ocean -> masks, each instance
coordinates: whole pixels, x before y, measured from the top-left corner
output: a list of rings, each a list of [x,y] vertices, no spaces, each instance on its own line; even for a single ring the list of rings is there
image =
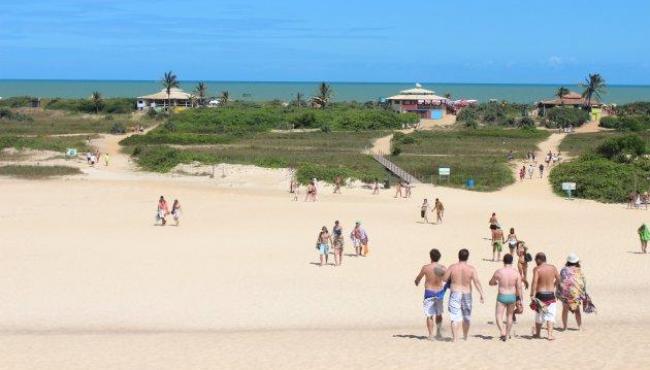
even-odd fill
[[[135,97],[160,91],[162,87],[160,81],[71,80],[0,80],[0,97],[22,96],[26,95],[44,98],[86,98],[94,91],[99,91],[106,97]],[[435,91],[437,95],[451,94],[453,99],[476,99],[483,102],[493,99],[522,103],[531,103],[544,99],[552,98],[560,84],[478,84],[456,83],[421,83],[423,87]],[[207,81],[209,96],[217,96],[223,91],[228,91],[232,100],[264,101],[276,99],[288,101],[299,91],[306,97],[315,95],[319,82],[249,82]],[[334,101],[355,101],[364,102],[392,96],[402,90],[414,87],[415,83],[368,83],[340,82],[332,84]],[[620,104],[638,101],[650,101],[650,86],[612,85],[607,87],[606,94],[602,97],[605,103]],[[181,81],[181,88],[187,91],[193,90],[197,81]],[[583,91],[578,85],[566,83],[562,85],[572,90]]]

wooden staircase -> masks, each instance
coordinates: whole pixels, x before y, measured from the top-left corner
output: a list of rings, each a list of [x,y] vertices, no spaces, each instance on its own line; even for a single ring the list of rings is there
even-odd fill
[[[377,154],[373,154],[373,158],[388,170],[396,176],[405,181],[411,184],[417,184],[421,182],[418,179],[405,171],[382,155]]]

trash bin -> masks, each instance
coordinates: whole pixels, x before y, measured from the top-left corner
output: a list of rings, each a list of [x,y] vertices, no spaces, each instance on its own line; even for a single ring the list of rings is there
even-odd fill
[[[474,179],[471,179],[471,178],[466,181],[466,187],[469,189],[474,189],[475,185],[475,183]]]

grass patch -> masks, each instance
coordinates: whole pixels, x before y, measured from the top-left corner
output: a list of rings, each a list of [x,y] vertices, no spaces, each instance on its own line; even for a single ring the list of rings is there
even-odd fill
[[[99,115],[80,113],[73,113],[62,111],[34,109],[13,109],[11,118],[6,118],[0,119],[0,135],[44,135],[90,133],[111,133],[116,123],[127,128],[139,125],[146,127],[155,123],[156,121],[145,116],[134,116],[128,114]]]
[[[58,137],[42,136],[28,137],[0,135],[0,150],[7,148],[14,148],[19,150],[23,149],[46,150],[61,152],[63,153],[68,148],[76,148],[80,151],[86,151],[89,149],[87,144],[86,137],[74,136],[66,136]]]
[[[507,161],[508,152],[512,151],[515,158],[525,158],[526,152],[535,150],[538,143],[549,136],[549,132],[530,129],[500,129],[490,128],[447,131],[417,132],[407,135],[395,135],[392,143],[394,152],[395,147],[399,148],[399,155],[390,157],[393,162],[422,181],[429,183],[433,182],[439,185],[455,187],[464,187],[468,179],[475,179],[475,189],[481,191],[493,191],[510,184],[515,180]],[[438,182],[438,167],[451,167],[451,175],[449,181]]]
[[[206,147],[181,149],[168,146],[139,146],[134,148],[139,165],[146,170],[166,173],[180,163],[190,163],[196,161],[206,164],[226,163],[237,164],[249,164],[269,168],[281,168],[292,167],[297,169],[299,181],[306,182],[312,177],[331,182],[337,175],[369,182],[377,178],[384,178],[386,174],[382,167],[369,156],[362,154],[363,150],[370,147],[373,140],[388,133],[380,131],[366,131],[368,132],[296,133],[260,133],[251,138],[235,140],[229,145],[218,145]]]
[[[26,179],[43,179],[61,176],[77,175],[82,173],[78,168],[66,166],[45,166],[23,165],[7,165],[5,166],[0,166],[0,176],[7,176]]]
[[[607,132],[585,133],[567,135],[561,143],[559,147],[560,151],[567,153],[572,157],[577,157],[586,153],[592,152],[600,145],[609,139],[625,136],[627,133],[609,131]],[[646,142],[646,145],[650,145],[650,132],[641,132],[637,134]]]

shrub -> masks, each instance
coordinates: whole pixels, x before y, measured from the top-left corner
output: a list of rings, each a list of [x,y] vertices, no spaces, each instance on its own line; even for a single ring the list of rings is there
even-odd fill
[[[0,166],[0,176],[8,176],[27,179],[40,179],[60,176],[75,175],[83,173],[78,168],[66,166],[51,166],[29,165],[8,165],[4,166]]]
[[[316,122],[316,116],[314,112],[309,111],[303,112],[294,116],[290,119],[290,123],[292,124],[294,128],[309,128],[315,126]]]
[[[33,121],[33,118],[31,116],[20,113],[16,113],[11,110],[12,109],[4,108],[0,108],[0,119],[3,119],[15,121]]]
[[[395,144],[392,148],[391,153],[393,156],[399,156],[402,152],[402,150],[400,146],[396,145]]]
[[[631,115],[629,116],[619,116],[621,117],[613,116],[603,117],[600,122],[601,127],[616,129],[620,131],[630,131],[637,132],[645,130],[650,129],[650,116],[636,115]]]
[[[619,162],[627,162],[636,158],[646,153],[646,144],[644,140],[637,135],[629,135],[621,137],[608,139],[608,140],[601,144],[596,148],[596,152],[606,158],[611,160],[615,160]]]
[[[562,182],[575,182],[577,187],[574,193],[576,197],[596,200],[604,202],[620,202],[625,201],[629,193],[635,190],[635,183],[641,188],[647,189],[650,185],[647,179],[647,172],[634,165],[618,163],[602,158],[586,156],[574,161],[560,164],[552,169],[550,178],[554,191],[559,194],[564,194],[561,188]]]
[[[115,122],[112,126],[110,132],[113,134],[122,134],[126,133],[126,127],[120,122]]]
[[[522,118],[518,121],[518,126],[521,127],[534,127],[535,125],[535,121],[531,118],[527,116]]]
[[[582,109],[570,107],[556,107],[549,109],[546,113],[546,117],[548,121],[547,126],[554,128],[566,127],[570,125],[578,127],[582,125],[590,119],[589,113]]]
[[[605,116],[607,117],[602,117],[599,123],[599,126],[605,128],[616,129],[619,127],[620,121],[619,117],[613,116]]]
[[[30,107],[33,100],[37,100],[37,98],[29,96],[18,96],[16,97],[11,97],[0,99],[0,107],[18,108],[21,107]]]

